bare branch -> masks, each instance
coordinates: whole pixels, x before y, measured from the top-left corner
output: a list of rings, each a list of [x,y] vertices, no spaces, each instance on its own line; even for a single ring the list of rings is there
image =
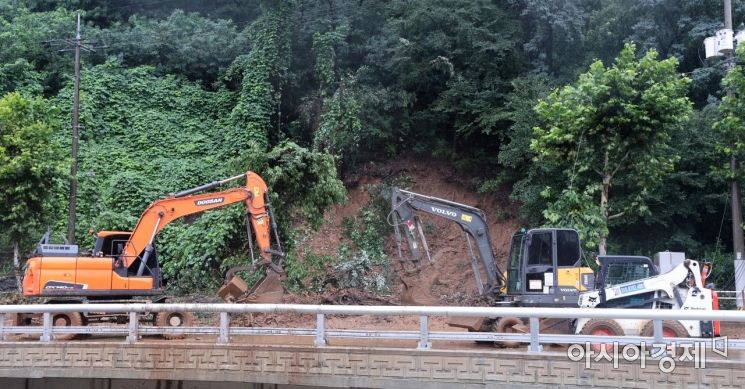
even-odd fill
[[[623,164],[630,154],[630,150],[628,150],[616,167],[613,171],[610,176],[612,178],[617,172]]]

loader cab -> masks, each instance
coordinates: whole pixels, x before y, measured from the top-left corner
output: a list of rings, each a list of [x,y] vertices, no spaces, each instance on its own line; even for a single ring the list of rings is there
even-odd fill
[[[572,229],[540,228],[516,233],[512,239],[508,267],[508,294],[513,296],[522,305],[539,305],[576,306],[579,292],[592,288],[594,281],[592,270],[587,267],[581,267],[581,248],[578,232]]]
[[[647,293],[633,295],[625,297],[616,298],[610,301],[606,301],[606,289],[622,284],[659,275],[659,271],[650,258],[642,256],[610,255],[597,257],[598,268],[595,287],[599,293],[601,302],[597,307],[614,308],[652,308],[655,300],[655,291],[651,291]]]
[[[599,290],[611,287],[620,284],[646,278],[652,277],[658,275],[658,270],[650,258],[642,256],[608,255],[597,257],[598,268],[595,288]]]

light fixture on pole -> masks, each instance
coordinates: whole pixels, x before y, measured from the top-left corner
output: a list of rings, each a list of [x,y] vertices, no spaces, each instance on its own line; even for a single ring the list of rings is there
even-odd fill
[[[733,36],[733,31],[730,29],[721,29],[716,32],[716,35],[704,39],[705,53],[707,59],[713,57],[728,55],[734,51],[735,42],[740,43],[745,39],[745,30],[738,32],[736,36]]]

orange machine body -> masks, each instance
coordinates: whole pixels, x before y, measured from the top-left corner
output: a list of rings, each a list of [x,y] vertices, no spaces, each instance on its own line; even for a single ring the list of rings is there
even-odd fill
[[[102,231],[97,234],[96,246],[91,254],[83,256],[77,254],[47,255],[37,252],[28,259],[23,280],[23,294],[27,296],[93,296],[120,297],[158,295],[162,293],[159,268],[154,253],[154,240],[158,233],[171,222],[182,217],[196,214],[240,202],[245,203],[259,251],[265,261],[270,261],[270,221],[265,202],[267,188],[263,179],[253,172],[248,172],[244,175],[232,178],[246,177],[246,185],[219,192],[192,194],[202,188],[209,189],[229,180],[217,182],[157,200],[146,209],[132,232],[114,231]]]

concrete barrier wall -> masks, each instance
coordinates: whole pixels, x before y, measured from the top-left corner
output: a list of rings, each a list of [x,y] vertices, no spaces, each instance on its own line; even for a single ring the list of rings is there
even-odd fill
[[[2,378],[0,382],[3,389],[125,389],[317,389],[318,387],[291,385],[261,384],[234,382],[211,382],[189,381],[147,380],[123,379],[81,378],[42,378],[38,379],[22,378]]]
[[[593,363],[588,369],[583,361],[573,362],[562,351],[531,354],[522,351],[488,350],[423,350],[333,347],[319,348],[300,346],[264,346],[244,344],[220,345],[200,343],[142,343],[130,345],[119,342],[71,342],[61,343],[13,342],[0,344],[0,377],[13,378],[108,378],[113,387],[122,380],[156,380],[141,385],[149,385],[158,380],[177,380],[183,382],[193,381],[212,382],[234,382],[325,387],[413,388],[498,387],[508,384],[512,387],[636,387],[675,388],[689,386],[740,387],[745,383],[745,364],[741,361],[708,361],[706,369],[695,369],[692,363],[678,363],[673,374],[662,373],[653,361],[643,368],[637,363],[621,363],[617,369],[611,363]],[[100,381],[91,381],[92,386]]]

